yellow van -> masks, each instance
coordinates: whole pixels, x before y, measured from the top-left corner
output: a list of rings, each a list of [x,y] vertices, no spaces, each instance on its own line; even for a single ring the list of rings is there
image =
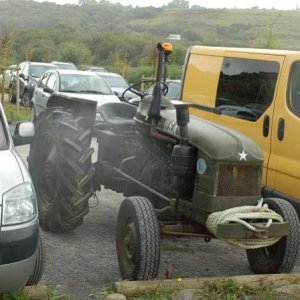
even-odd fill
[[[299,215],[300,211],[300,66],[300,52],[292,51],[212,47],[194,46],[188,50],[185,62],[182,83],[181,97],[184,101],[193,103],[192,114],[202,117],[235,129],[249,136],[261,146],[264,154],[264,166],[262,196],[267,197],[278,197],[286,199],[293,204]]]

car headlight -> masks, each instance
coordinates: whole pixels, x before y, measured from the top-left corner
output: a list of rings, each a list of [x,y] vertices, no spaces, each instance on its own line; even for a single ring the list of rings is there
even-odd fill
[[[10,190],[3,195],[3,203],[2,201],[3,206],[2,225],[7,225],[18,224],[30,221],[37,215],[36,198],[35,192],[30,183],[24,183]]]
[[[98,122],[102,122],[103,120],[102,115],[101,117],[100,111],[99,113],[97,110],[96,115],[95,121]]]

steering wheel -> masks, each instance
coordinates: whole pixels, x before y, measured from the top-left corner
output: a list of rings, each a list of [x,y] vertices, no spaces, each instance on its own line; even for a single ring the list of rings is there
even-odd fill
[[[153,80],[143,80],[138,82],[137,82],[131,85],[126,89],[123,92],[121,96],[121,101],[123,101],[131,104],[133,103],[128,102],[128,101],[125,96],[125,94],[129,91],[136,95],[142,99],[145,97],[145,93],[140,92],[134,88],[144,83],[145,84],[154,83],[157,81]],[[166,83],[162,82],[161,81],[162,89],[162,93],[164,96],[166,95],[168,91],[168,87]]]

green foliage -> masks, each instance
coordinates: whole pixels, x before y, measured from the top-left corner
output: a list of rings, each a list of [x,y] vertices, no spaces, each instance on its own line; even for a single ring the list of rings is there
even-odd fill
[[[264,300],[272,300],[277,298],[278,294],[270,289],[262,289],[262,290],[243,285],[239,285],[232,280],[219,280],[221,281],[216,281],[210,284],[199,293],[199,299],[216,300],[225,300],[223,299],[230,300],[257,299]]]
[[[173,0],[167,5],[160,8],[149,7],[145,8],[134,8],[130,5],[113,4],[106,0],[81,0],[79,5],[58,5],[54,3],[22,0],[0,0],[0,30],[8,25],[17,33],[10,47],[10,55],[8,59],[8,64],[14,64],[28,59],[48,62],[54,60],[73,62],[77,65],[96,65],[105,67],[110,71],[114,71],[129,76],[130,82],[142,74],[146,76],[153,76],[155,72],[156,54],[156,45],[158,41],[163,42],[169,34],[181,34],[182,40],[174,43],[174,51],[171,57],[170,77],[178,79],[187,48],[195,44],[215,46],[251,47],[278,48],[280,44],[287,49],[300,49],[300,32],[296,30],[300,25],[299,11],[279,11],[254,8],[245,10],[208,9],[195,5],[191,9],[187,0]]]
[[[189,1],[183,0],[174,0],[168,4],[167,7],[172,8],[189,8]]]
[[[162,291],[147,291],[145,294],[134,298],[131,300],[164,300],[168,300],[172,299],[168,292]]]
[[[140,66],[142,67],[137,67],[129,68],[126,76],[127,80],[131,83],[133,83],[142,80],[143,77],[154,77],[155,75],[155,70],[153,67],[145,66]]]
[[[7,293],[0,295],[0,300],[32,300],[32,298],[27,295],[23,289],[22,289],[18,291],[13,293]]]
[[[6,117],[9,122],[13,122],[26,121],[30,120],[31,115],[30,108],[24,107],[19,107],[19,114],[17,113],[17,109],[16,105],[9,102],[4,102],[4,110]]]
[[[243,285],[239,285],[232,280],[220,280],[209,284],[205,287],[201,289],[197,290],[193,290],[193,299],[206,300],[246,300],[251,299],[268,300],[279,299],[279,294],[269,289],[257,289],[247,286]],[[174,296],[178,291],[171,295],[167,291],[162,291],[150,290],[144,294],[134,298],[131,300],[167,300],[176,298]]]
[[[59,60],[62,61],[68,62],[72,62],[77,65],[83,62],[89,63],[91,54],[90,51],[84,44],[68,41],[69,42],[62,43],[60,44],[59,49]]]
[[[260,32],[257,38],[255,43],[255,47],[260,48],[275,49],[279,47],[279,43],[277,38],[274,33],[275,27],[277,24],[281,15],[280,13],[279,13],[268,27],[264,30]]]

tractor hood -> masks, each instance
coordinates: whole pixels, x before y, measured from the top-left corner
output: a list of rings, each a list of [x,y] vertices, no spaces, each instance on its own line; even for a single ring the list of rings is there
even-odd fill
[[[263,161],[263,154],[259,147],[253,140],[242,134],[234,130],[206,120],[194,116],[190,116],[190,122],[188,125],[189,139],[190,143],[208,157],[213,160],[228,162],[236,162],[257,163]],[[157,127],[159,130],[169,135],[179,138],[179,128],[176,122],[176,111],[171,101],[168,100],[164,97],[162,97],[162,102],[161,116],[158,122]],[[143,121],[147,120],[147,114],[151,98],[145,97],[142,102],[141,102],[137,111],[136,119]]]
[[[191,116],[190,123],[188,124],[189,138],[191,144],[201,151],[208,157],[213,160],[224,161],[244,161],[250,163],[261,161],[263,161],[263,155],[258,145],[254,141],[242,134],[234,130],[197,117]],[[158,123],[158,128],[165,132],[179,137],[179,128],[176,122],[176,111],[174,110],[167,109],[161,112],[161,117]]]

